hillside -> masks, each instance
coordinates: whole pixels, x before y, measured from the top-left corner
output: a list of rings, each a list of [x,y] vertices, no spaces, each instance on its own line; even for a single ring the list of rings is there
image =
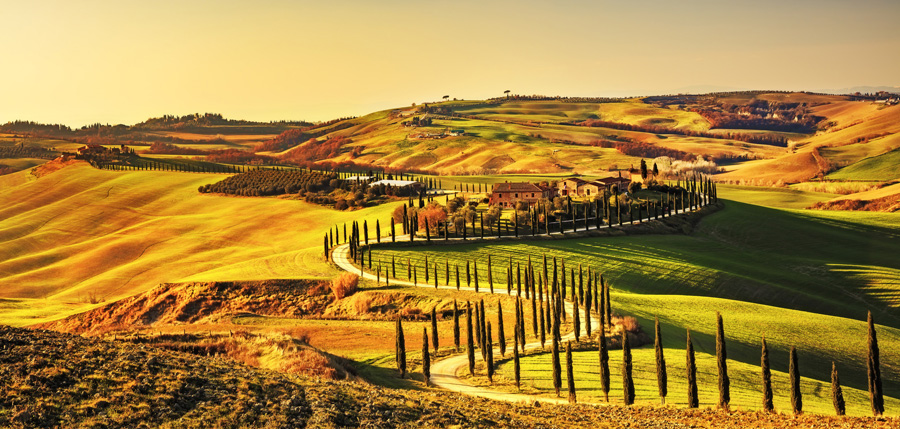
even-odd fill
[[[38,178],[25,171],[0,177],[0,275],[6,287],[0,294],[0,322],[26,325],[88,310],[101,301],[111,301],[134,295],[165,282],[329,277],[333,271],[321,259],[321,232],[331,225],[344,223],[365,215],[386,219],[394,204],[353,211],[341,212],[289,198],[240,198],[198,193],[197,187],[222,180],[225,175],[148,171],[118,171],[98,170],[78,161]]]
[[[720,427],[798,428],[802,427],[885,428],[896,426],[896,419],[838,418],[807,415],[793,418],[784,415],[647,407],[532,405],[479,400],[437,391],[400,391],[355,382],[327,381],[250,368],[226,359],[182,354],[125,342],[109,342],[44,331],[34,331],[0,326],[0,349],[4,350],[0,372],[0,424],[7,427],[90,427],[129,428],[141,425],[171,427],[277,427],[281,428],[332,427],[536,427],[608,427],[624,425],[649,428]]]

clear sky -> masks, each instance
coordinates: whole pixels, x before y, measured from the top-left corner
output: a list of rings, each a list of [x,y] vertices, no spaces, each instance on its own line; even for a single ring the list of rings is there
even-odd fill
[[[713,89],[763,89],[814,90],[869,85],[900,86],[900,1],[836,0],[744,1],[598,1],[385,0],[379,1],[332,0],[319,2],[278,0],[232,1],[81,1],[0,1],[0,123],[20,119],[79,126],[95,122],[132,124],[157,115],[214,112],[233,118],[260,120],[299,119],[322,120],[439,99],[444,95],[466,99],[500,96],[505,89],[521,94],[568,95],[639,95]]]

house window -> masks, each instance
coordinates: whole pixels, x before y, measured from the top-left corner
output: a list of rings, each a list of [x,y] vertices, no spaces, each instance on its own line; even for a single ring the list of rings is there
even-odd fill
[[[516,193],[515,196],[515,198],[518,198],[518,193]]]
[[[586,189],[586,195],[590,195],[591,192],[590,189]]]

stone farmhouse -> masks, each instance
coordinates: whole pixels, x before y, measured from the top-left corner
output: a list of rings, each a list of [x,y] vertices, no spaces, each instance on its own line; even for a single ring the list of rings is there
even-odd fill
[[[511,183],[507,182],[505,183],[497,183],[493,187],[489,201],[490,205],[498,205],[504,208],[513,208],[520,200],[532,205],[543,199],[549,200],[556,196],[556,189],[551,187],[546,187],[526,182],[517,182]]]

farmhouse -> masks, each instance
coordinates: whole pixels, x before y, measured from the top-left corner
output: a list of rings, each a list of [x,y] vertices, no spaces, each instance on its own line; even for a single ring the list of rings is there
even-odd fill
[[[511,183],[508,182],[504,183],[499,183],[494,185],[489,202],[492,205],[497,205],[501,207],[514,207],[519,201],[523,201],[530,205],[534,205],[537,202],[543,199],[549,200],[556,195],[556,190],[551,187],[545,187],[526,182],[519,182]]]
[[[612,177],[599,179],[590,181],[575,177],[571,177],[560,181],[557,185],[558,191],[560,196],[582,197],[590,197],[602,194],[604,190],[611,190],[612,185],[618,185],[620,189],[626,189],[630,180],[620,177],[616,178]]]
[[[374,177],[372,176],[351,176],[344,179],[344,180],[352,182],[368,182],[374,179]]]
[[[619,177],[608,177],[604,178],[596,179],[596,183],[604,185],[606,189],[611,191],[613,185],[618,185],[618,189],[622,190],[626,190],[631,180],[625,178]]]

